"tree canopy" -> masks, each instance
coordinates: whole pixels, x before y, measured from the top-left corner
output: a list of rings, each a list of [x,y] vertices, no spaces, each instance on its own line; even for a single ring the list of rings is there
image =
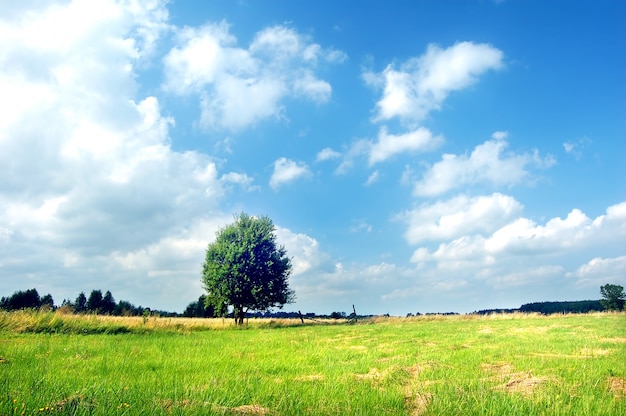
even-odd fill
[[[624,309],[624,306],[626,297],[623,286],[619,285],[611,284],[607,284],[600,287],[600,292],[603,298],[600,302],[601,302],[605,309],[610,310],[620,310]]]
[[[234,319],[238,324],[242,324],[245,313],[249,310],[263,311],[275,307],[281,308],[288,303],[292,303],[295,297],[288,284],[288,278],[292,269],[291,261],[287,256],[285,246],[278,246],[276,241],[275,226],[269,217],[254,217],[242,212],[233,223],[218,231],[214,242],[208,245],[202,269],[202,280],[207,293],[206,303],[217,305],[217,309],[224,305],[232,306]]]

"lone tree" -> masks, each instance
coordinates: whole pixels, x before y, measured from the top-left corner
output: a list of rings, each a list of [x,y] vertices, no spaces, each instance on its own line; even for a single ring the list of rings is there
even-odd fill
[[[603,307],[607,310],[620,310],[624,309],[624,305],[626,297],[624,289],[621,285],[607,284],[600,287],[600,292],[603,298],[600,301]]]
[[[269,217],[254,217],[241,212],[234,222],[217,232],[215,242],[209,244],[202,270],[202,280],[207,293],[206,304],[232,306],[236,324],[241,325],[247,311],[252,310],[263,311],[275,307],[282,308],[284,304],[291,303],[295,300],[294,292],[288,287],[288,278],[292,269],[291,260],[287,257],[284,246],[277,246],[274,224]]]

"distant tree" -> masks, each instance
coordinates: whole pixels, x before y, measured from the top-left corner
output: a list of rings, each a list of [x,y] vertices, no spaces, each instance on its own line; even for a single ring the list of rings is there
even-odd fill
[[[101,290],[92,290],[88,299],[86,306],[87,310],[91,313],[100,313],[103,298]]]
[[[603,307],[607,310],[623,310],[626,297],[623,286],[619,285],[611,284],[608,284],[601,286],[600,291],[602,298],[600,301]]]
[[[87,300],[86,296],[84,292],[80,292],[76,299],[74,303],[74,312],[77,313],[83,313],[87,311]]]
[[[292,267],[290,259],[287,257],[285,247],[277,245],[274,223],[267,217],[253,217],[242,212],[233,223],[218,231],[215,242],[208,244],[202,270],[202,280],[207,293],[209,304],[232,306],[234,319],[237,324],[242,324],[247,310],[267,310],[273,307],[281,308],[284,304],[294,302],[294,292],[288,287],[288,280]]]
[[[117,316],[132,316],[137,314],[136,312],[136,308],[133,304],[129,302],[124,300],[120,300],[115,306],[113,314]]]
[[[51,294],[47,294],[40,299],[40,306],[41,308],[45,308],[54,309],[54,303],[53,298]]]
[[[206,302],[207,296],[202,294],[198,299],[198,300],[190,303],[187,307],[183,313],[183,316],[188,317],[201,317],[206,318],[215,316],[215,309],[212,304]]]
[[[2,305],[3,309],[10,310],[16,310],[30,308],[39,308],[41,305],[41,300],[37,291],[35,288],[24,291],[16,291],[12,296],[8,297],[2,299]]]
[[[331,319],[339,319],[346,318],[346,312],[339,312],[335,311],[331,313],[330,316]]]
[[[113,314],[116,304],[114,299],[110,291],[107,291],[104,296],[102,300],[100,309],[102,314]]]

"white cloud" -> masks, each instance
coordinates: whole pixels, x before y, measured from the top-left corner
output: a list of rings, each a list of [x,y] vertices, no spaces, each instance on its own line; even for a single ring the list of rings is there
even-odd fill
[[[186,28],[180,31],[177,44],[164,59],[166,80],[163,88],[178,94],[196,94],[200,97],[201,115],[200,124],[207,128],[222,128],[239,130],[269,117],[282,117],[284,111],[281,101],[288,96],[302,97],[320,104],[327,102],[332,95],[332,87],[328,82],[320,79],[313,73],[320,58],[327,62],[341,62],[342,52],[323,49],[320,45],[310,42],[308,38],[287,27],[273,26],[258,32],[248,48],[238,47],[236,38],[230,34],[229,27],[225,21],[217,24],[208,24],[200,28]]]
[[[583,155],[585,148],[591,144],[591,140],[586,137],[576,140],[563,143],[563,147],[567,155],[572,155],[576,160],[580,160]]]
[[[397,135],[389,134],[386,127],[384,126],[380,128],[377,141],[371,144],[371,148],[369,154],[369,166],[381,162],[399,153],[406,152],[422,152],[434,150],[442,144],[444,140],[442,136],[433,136],[431,132],[427,129],[422,127],[404,134]]]
[[[507,138],[508,138],[509,133],[506,131],[497,131],[493,133],[491,137],[495,140],[504,140]]]
[[[502,154],[509,144],[503,139],[507,136],[496,132],[493,139],[476,146],[470,155],[464,155],[444,154],[441,161],[436,163],[424,174],[422,179],[415,184],[414,193],[418,196],[434,196],[442,194],[457,187],[482,183],[487,183],[497,186],[511,186],[519,184],[524,180],[529,178],[530,174],[527,168],[531,166],[546,168],[551,166],[556,162],[552,156],[540,157],[536,151],[532,154],[525,153],[521,154],[512,153]]]
[[[489,236],[477,235],[464,235],[448,243],[442,243],[435,251],[421,246],[416,250],[412,258],[413,262],[467,260],[485,264],[506,258],[535,258],[573,253],[577,250],[601,246],[610,247],[626,238],[626,202],[607,207],[607,213],[592,220],[578,209],[573,209],[565,219],[557,217],[549,220],[542,226],[527,218],[520,217],[496,230]]]
[[[221,173],[208,155],[193,151],[178,152],[172,148],[169,133],[174,120],[162,115],[158,98],[137,96],[136,70],[154,50],[154,43],[167,27],[167,11],[161,1],[116,2],[103,0],[95,3],[73,2],[36,9],[22,2],[18,18],[6,19],[0,12],[0,91],[0,164],[3,170],[0,192],[0,240],[0,291],[15,290],[15,278],[42,291],[74,298],[78,291],[99,288],[112,290],[116,297],[133,301],[139,294],[154,307],[180,310],[188,300],[196,297],[199,290],[198,254],[213,235],[201,235],[209,218],[222,218],[220,204],[230,185],[238,184],[249,190],[253,181],[243,173]],[[171,279],[157,279],[165,273]]]
[[[257,186],[253,185],[254,179],[246,174],[245,173],[229,172],[221,176],[220,181],[224,184],[234,184],[238,185],[247,190],[258,190],[261,189]]]
[[[377,170],[370,174],[368,178],[364,184],[365,186],[369,186],[375,183],[379,179],[380,175],[379,171]]]
[[[582,265],[574,272],[567,273],[567,277],[576,279],[578,286],[600,286],[608,283],[615,284],[621,283],[622,285],[626,284],[626,255],[613,258],[604,258],[598,257],[594,258],[587,263]]]
[[[330,259],[329,255],[320,250],[319,242],[315,239],[303,233],[296,233],[286,228],[278,226],[276,230],[277,240],[280,244],[284,245],[288,253],[288,255],[292,260],[292,277],[295,279],[307,273],[313,273],[329,267],[328,263]]]
[[[503,56],[501,51],[487,44],[477,44],[470,42],[460,42],[446,49],[442,49],[436,45],[429,45],[425,54],[417,58],[413,58],[402,64],[399,69],[395,69],[393,65],[388,65],[381,74],[368,73],[364,74],[364,78],[368,84],[383,87],[383,97],[378,101],[376,120],[381,121],[388,120],[395,117],[408,121],[419,121],[425,118],[430,111],[439,109],[441,104],[450,92],[465,88],[474,83],[480,75],[487,71],[501,68]]]
[[[498,193],[486,196],[470,197],[463,195],[457,196],[445,201],[440,201],[430,204],[424,204],[412,210],[399,215],[398,218],[408,222],[408,228],[405,234],[406,239],[411,245],[427,241],[440,241],[453,239],[466,234],[480,233],[485,234],[490,233],[517,217],[522,212],[522,205],[512,197]]]
[[[311,172],[306,164],[302,162],[298,162],[282,157],[274,162],[274,170],[269,183],[274,190],[285,184],[289,183],[301,178],[310,176]]]
[[[319,162],[334,159],[341,157],[341,153],[338,152],[330,148],[324,148],[317,154],[316,158],[316,162]]]

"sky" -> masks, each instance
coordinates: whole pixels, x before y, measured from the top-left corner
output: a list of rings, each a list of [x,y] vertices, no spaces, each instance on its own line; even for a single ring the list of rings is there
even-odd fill
[[[325,314],[335,311],[399,315],[434,312],[466,312],[494,308],[515,308],[530,302],[600,299],[599,286],[608,283],[626,285],[626,3],[622,1],[469,0],[465,1],[250,0],[193,2],[177,0],[0,1],[0,295],[35,287],[41,295],[51,293],[56,304],[93,289],[110,290],[116,300],[180,313],[203,293],[200,273],[206,249],[218,231],[241,213],[270,216],[294,266],[289,281],[297,300],[283,310]]]

